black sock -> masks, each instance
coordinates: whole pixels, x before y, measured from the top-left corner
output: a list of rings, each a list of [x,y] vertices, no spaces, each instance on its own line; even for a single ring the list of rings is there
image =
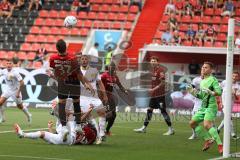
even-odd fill
[[[144,127],[145,125],[147,127],[149,123],[150,119],[151,121],[153,111],[149,109],[148,108],[147,113],[144,123]]]
[[[112,113],[111,117],[110,117],[106,120],[107,122],[106,132],[109,132],[114,123],[114,122],[116,118],[116,112],[114,111],[112,111]]]
[[[74,108],[75,118],[76,124],[80,124],[81,122],[81,110],[79,102],[74,102],[73,104]]]
[[[59,118],[62,125],[62,126],[66,126],[66,116],[65,107],[65,103],[59,103],[58,106]]]
[[[167,112],[166,113],[166,109],[161,109],[161,112],[163,116],[165,121],[170,128],[172,124],[171,125],[171,120]]]

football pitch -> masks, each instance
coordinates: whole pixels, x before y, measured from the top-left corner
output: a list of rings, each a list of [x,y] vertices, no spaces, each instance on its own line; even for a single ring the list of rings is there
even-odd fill
[[[108,137],[106,142],[100,145],[78,146],[74,146],[52,145],[47,143],[40,139],[36,140],[26,139],[19,139],[13,131],[13,123],[19,123],[23,130],[28,130],[46,128],[48,120],[55,120],[53,116],[50,115],[48,109],[31,109],[33,117],[33,122],[31,126],[27,125],[26,119],[23,113],[16,109],[6,109],[6,114],[7,122],[0,124],[0,160],[21,160],[25,159],[60,160],[161,160],[201,160],[215,158],[220,156],[217,151],[217,146],[216,144],[206,152],[201,152],[203,141],[198,139],[194,140],[188,140],[188,138],[191,134],[191,130],[188,125],[188,119],[185,117],[181,117],[173,120],[173,125],[176,133],[172,136],[163,136],[162,134],[167,131],[167,127],[163,119],[156,114],[154,117],[148,128],[147,133],[134,133],[132,129],[142,127],[142,121],[144,114],[137,116],[126,115],[126,113],[118,113],[118,117],[112,131],[112,136]],[[237,141],[231,140],[231,152],[240,152],[240,140]],[[240,133],[240,126],[238,129],[238,133]]]

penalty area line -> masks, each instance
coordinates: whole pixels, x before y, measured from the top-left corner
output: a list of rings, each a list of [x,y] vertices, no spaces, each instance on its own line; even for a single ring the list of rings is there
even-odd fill
[[[3,157],[16,158],[31,159],[35,159],[50,160],[73,160],[71,159],[65,159],[57,158],[43,157],[28,156],[24,156],[12,155],[0,155],[0,157]]]
[[[34,129],[23,130],[24,132],[27,131],[27,132],[30,131],[34,131],[45,130],[49,128],[36,128]],[[14,133],[16,131],[12,130],[8,130],[10,131],[0,131],[0,134],[9,133]]]

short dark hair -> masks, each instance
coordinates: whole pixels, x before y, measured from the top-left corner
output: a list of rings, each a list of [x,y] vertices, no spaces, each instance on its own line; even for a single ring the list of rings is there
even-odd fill
[[[150,62],[152,59],[157,61],[158,62],[159,62],[159,58],[157,56],[154,56],[150,57]]]
[[[238,71],[233,71],[233,74],[237,74],[240,75]]]
[[[96,47],[100,46],[99,45],[99,43],[95,42],[94,45]]]
[[[208,64],[212,70],[214,68],[214,64],[211,62],[207,61],[205,62],[204,63],[204,64]]]
[[[66,47],[67,49],[66,44],[66,43],[63,39],[59,39],[56,44],[56,48],[59,53],[64,54],[66,51]]]

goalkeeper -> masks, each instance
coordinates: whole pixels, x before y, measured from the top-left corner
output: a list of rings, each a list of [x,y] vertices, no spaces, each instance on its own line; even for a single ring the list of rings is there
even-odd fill
[[[222,91],[217,79],[213,76],[211,75],[213,68],[213,64],[210,62],[204,62],[204,63],[201,69],[201,74],[203,75],[203,79],[200,84],[200,90],[193,89],[192,86],[188,86],[187,89],[189,92],[198,98],[202,100],[202,104],[200,109],[195,114],[190,122],[190,125],[192,129],[194,129],[199,138],[203,138],[205,141],[204,145],[202,149],[204,151],[208,150],[211,146],[215,140],[218,145],[218,150],[221,155],[223,151],[222,142],[216,129],[213,124],[218,110],[218,104],[217,106],[216,96],[221,96]],[[203,121],[203,126],[202,126],[198,124]]]

